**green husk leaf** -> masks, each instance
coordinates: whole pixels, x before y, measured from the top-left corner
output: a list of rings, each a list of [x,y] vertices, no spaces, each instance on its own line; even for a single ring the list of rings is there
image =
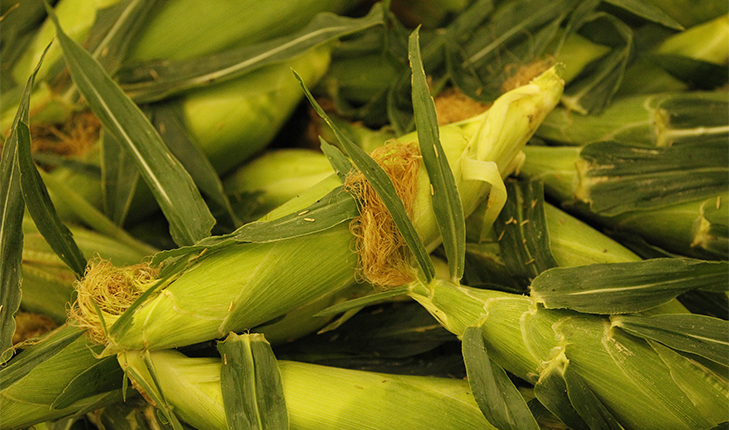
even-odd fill
[[[419,142],[420,151],[432,186],[432,202],[447,259],[452,280],[457,281],[463,277],[465,262],[465,239],[466,233],[464,212],[454,177],[439,138],[438,123],[433,99],[430,95],[421,57],[418,28],[409,37],[409,53],[412,72],[412,98],[415,121]]]
[[[709,90],[726,85],[729,81],[726,71],[726,66],[679,55],[652,53],[645,57],[677,78],[701,89]]]
[[[101,178],[104,213],[117,225],[123,225],[129,210],[139,179],[139,172],[134,161],[110,133],[104,133],[101,142]]]
[[[152,120],[154,125],[172,153],[182,164],[200,190],[216,204],[225,210],[235,226],[239,226],[241,222],[235,214],[228,198],[223,189],[222,183],[215,169],[205,154],[195,142],[194,138],[184,125],[182,109],[179,103],[156,104],[152,109]]]
[[[217,345],[218,350],[223,358],[221,369],[221,385],[228,429],[288,429],[288,413],[286,407],[280,373],[276,359],[270,345],[261,334],[248,334],[239,336],[231,332],[227,339]]]
[[[83,335],[85,333],[76,327],[70,325],[60,328],[48,337],[45,341],[29,347],[16,356],[8,365],[0,368],[0,391],[4,390],[30,373],[34,368],[57,354],[67,346]]]
[[[568,308],[581,312],[605,314],[639,312],[652,308],[669,301],[688,290],[699,289],[709,291],[727,291],[726,279],[729,273],[729,263],[679,258],[660,258],[644,261],[625,263],[597,264],[570,268],[555,268],[547,270],[535,279],[531,287],[531,296],[548,308]]]
[[[626,10],[640,17],[660,24],[673,29],[680,30],[684,29],[682,25],[661,9],[646,1],[642,0],[606,0],[606,2]]]
[[[587,162],[585,173],[588,191],[587,200],[591,202],[591,209],[601,215],[612,216],[634,210],[658,208],[673,204],[706,198],[726,190],[729,185],[729,154],[727,142],[718,140],[688,145],[679,145],[663,148],[649,149],[624,145],[613,142],[599,142],[586,146],[579,155]]]
[[[420,273],[429,283],[435,275],[435,270],[431,260],[411,221],[408,216],[403,203],[397,194],[391,180],[381,167],[363,150],[342,133],[323,110],[305,85],[301,77],[294,72],[312,106],[331,128],[355,165],[364,175],[383,202],[413,255],[420,269]]]
[[[729,395],[729,384],[726,377],[726,366],[717,373],[713,373],[692,357],[688,357],[660,343],[648,340],[648,343],[657,354],[669,370],[674,383],[689,399],[691,403],[702,416],[714,423],[729,416],[729,410],[726,406],[726,400]]]
[[[271,221],[259,221],[245,224],[232,233],[224,235],[206,238],[194,245],[158,253],[154,258],[152,264],[156,264],[168,258],[197,255],[204,250],[210,251],[238,243],[245,242],[262,243],[278,241],[311,234],[329,229],[353,218],[359,214],[357,205],[353,198],[339,186],[325,197],[303,210]]]
[[[585,422],[586,422],[590,429],[623,430],[623,428],[591,389],[578,372],[573,371],[568,364],[563,373],[566,388],[571,404]]]
[[[554,414],[571,429],[576,430],[589,430],[590,428],[573,406],[568,395],[567,382],[564,375],[565,370],[569,363],[563,354],[554,359],[549,365],[549,367],[542,372],[539,379],[534,388],[534,393],[537,399],[550,411]]]
[[[488,357],[480,327],[466,327],[462,339],[462,350],[470,387],[479,406],[486,419],[501,430],[527,430],[540,428],[521,394],[502,368]]]
[[[641,316],[622,315],[610,317],[613,325],[619,327],[632,335],[656,341],[674,349],[698,355],[729,367],[729,321],[703,315],[689,314],[667,314],[665,315]]]
[[[37,169],[32,160],[30,149],[30,131],[26,123],[18,122],[16,129],[18,136],[18,147],[17,158],[20,171],[20,178],[23,194],[28,210],[38,229],[55,252],[64,262],[79,278],[83,277],[86,265],[86,260],[73,239],[70,231],[61,221],[49,196],[46,188]]]
[[[15,140],[16,150],[15,156],[18,164],[19,181],[25,203],[38,229],[55,252],[79,277],[83,277],[86,261],[73,239],[71,233],[60,220],[51,201],[38,171],[33,162],[30,149],[31,141],[28,119],[30,90],[48,48],[48,46],[28,81],[12,132],[16,137],[6,142],[6,146]],[[20,237],[15,237],[22,245],[22,232]],[[10,323],[11,327],[14,328],[14,323]],[[12,185],[11,180],[7,185]],[[22,230],[22,226],[17,228]]]
[[[335,146],[328,143],[321,137],[319,137],[321,150],[326,156],[335,172],[343,183],[347,174],[353,167],[351,161]]]
[[[141,388],[155,403],[158,408],[158,413],[161,413],[174,430],[183,430],[182,425],[172,409],[165,399],[164,395],[161,391],[154,369],[154,364],[150,357],[149,351],[136,353],[142,355],[142,360],[146,368],[147,375],[139,374],[137,369],[130,367],[126,369],[129,374]]]
[[[422,60],[424,69],[429,73],[440,68],[442,63],[449,66],[449,74],[454,77],[456,82],[469,82],[470,87],[481,87],[479,77],[474,77],[470,65],[462,66],[458,60],[454,60],[456,52],[460,53],[463,48],[459,45],[469,36],[472,31],[482,25],[494,9],[493,0],[477,0],[461,13],[444,29],[440,29],[434,34],[428,33],[429,38],[422,50]],[[412,99],[411,93],[412,71],[408,68],[403,68],[395,81],[388,89],[385,100],[387,114],[389,122],[399,135],[405,134],[414,127]],[[394,52],[402,52],[403,58],[407,50],[407,39],[409,35],[408,29],[401,27],[399,20],[393,18],[395,22],[388,27],[387,40],[390,50]],[[442,51],[446,47],[446,55],[444,59]],[[397,50],[392,46],[398,43]],[[478,82],[473,84],[472,79]]]
[[[12,355],[12,339],[16,327],[14,317],[19,308],[21,300],[22,266],[23,232],[22,225],[25,203],[23,196],[20,175],[20,168],[16,162],[20,144],[18,126],[22,121],[27,123],[29,115],[30,93],[38,67],[37,66],[33,74],[29,77],[9,135],[4,145],[0,162],[0,204],[2,208],[2,216],[0,229],[0,363],[5,363]]]
[[[124,59],[135,36],[146,23],[150,12],[159,1],[155,0],[128,0],[119,2],[98,12],[96,20],[87,37],[89,43],[87,48],[98,62],[111,74],[117,70]]]
[[[319,13],[306,27],[292,35],[218,54],[188,60],[174,61],[165,60],[164,63],[156,63],[135,68],[130,71],[119,73],[119,79],[125,92],[138,103],[159,100],[189,89],[234,78],[269,64],[283,61],[294,57],[309,49],[336,39],[383,23],[383,13],[381,5],[375,5],[365,17],[359,18],[342,17],[328,12]]]
[[[507,268],[515,278],[520,279],[525,287],[537,276],[544,271],[558,265],[551,253],[549,236],[544,211],[544,198],[543,183],[538,180],[527,181],[512,182],[506,183],[508,199],[497,220],[494,224],[494,229],[499,241],[500,254]]]
[[[51,405],[51,409],[62,409],[70,406],[75,402],[82,399],[87,396],[87,393],[95,393],[122,380],[123,373],[115,357],[106,357],[99,360],[92,366],[82,372],[72,380],[59,396],[55,399]]]
[[[600,59],[590,64],[572,81],[563,94],[562,101],[568,109],[574,110],[582,114],[597,114],[611,103],[613,95],[617,92],[628,64],[633,44],[633,34],[631,28],[622,21],[611,15],[601,12],[596,12],[588,18],[578,31],[593,42],[613,47],[612,51]]]
[[[402,286],[398,287],[394,287],[382,292],[370,294],[365,296],[350,300],[331,306],[317,313],[315,316],[320,317],[327,316],[331,316],[348,311],[352,309],[356,309],[388,301],[393,298],[407,294],[409,290],[409,286]]]
[[[476,29],[466,41],[452,40],[451,49],[446,58],[449,64],[449,71],[458,87],[471,97],[486,101],[494,100],[503,92],[502,85],[510,76],[514,65],[519,66],[530,64],[544,54],[545,49],[556,34],[556,30],[579,2],[572,0],[564,0],[538,3],[525,0],[501,3],[488,22]],[[457,54],[463,52],[460,59]]]
[[[108,132],[113,134],[117,141],[132,153],[142,176],[150,187],[169,223],[173,239],[180,245],[192,244],[209,235],[215,221],[189,175],[180,164],[169,152],[149,121],[134,103],[129,99],[96,61],[82,48],[64,34],[52,10],[48,8],[50,16],[56,26],[58,39],[61,45],[71,76],[92,110]]]
[[[665,412],[667,419],[675,423],[681,423],[683,428],[707,428],[716,423],[717,410],[709,414],[695,403],[695,397],[692,391],[704,389],[694,385],[687,390],[685,381],[687,377],[695,377],[702,372],[697,372],[695,366],[677,366],[675,362],[668,365],[664,362],[665,357],[654,351],[649,345],[648,341],[632,336],[620,330],[613,330],[610,340],[602,342],[605,348],[619,368],[621,374],[625,375],[654,399],[656,405],[661,405]],[[720,411],[725,418],[727,413],[725,393]],[[723,392],[727,392],[726,378],[723,382]],[[704,382],[698,384],[703,387]]]

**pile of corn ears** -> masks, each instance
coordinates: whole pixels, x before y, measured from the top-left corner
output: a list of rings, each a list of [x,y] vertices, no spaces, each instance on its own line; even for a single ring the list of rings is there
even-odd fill
[[[729,8],[724,1],[591,0],[283,1],[3,0],[0,4],[0,127],[3,133],[0,178],[0,429],[427,429],[569,430],[724,429],[729,424]]]

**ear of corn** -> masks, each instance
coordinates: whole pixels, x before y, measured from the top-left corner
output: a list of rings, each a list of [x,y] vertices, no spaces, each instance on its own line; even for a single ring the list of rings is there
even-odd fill
[[[464,381],[435,378],[391,375],[335,368],[296,362],[279,361],[282,385],[291,428],[306,429],[386,429],[415,427],[425,429],[448,429],[493,428],[480,412]],[[198,428],[225,428],[226,418],[220,385],[221,360],[214,358],[188,358],[175,351],[157,351],[149,354],[150,360],[154,366],[159,386],[169,402],[185,421]],[[138,357],[139,353],[127,352],[118,357],[123,367],[137,368],[145,365]],[[144,374],[144,369],[136,374]]]
[[[608,318],[562,310],[547,310],[538,306],[532,298],[485,290],[478,290],[434,280],[430,286],[414,286],[409,294],[423,305],[447,328],[460,336],[468,326],[476,325],[480,328],[489,357],[517,376],[536,385],[538,398],[543,395],[542,388],[549,392],[542,402],[561,418],[573,408],[584,421],[599,419],[595,412],[595,403],[588,405],[591,398],[625,429],[697,428],[710,429],[729,418],[726,408],[729,385],[726,375],[726,360],[722,359],[717,373],[715,365],[706,365],[678,351],[668,343],[662,343],[633,336],[620,329]],[[568,399],[559,400],[558,392],[545,388],[554,384],[557,376],[562,378],[561,386],[566,387]],[[565,417],[564,422],[575,422],[573,415]],[[692,386],[685,382],[694,377]],[[663,326],[669,331],[676,326]]]

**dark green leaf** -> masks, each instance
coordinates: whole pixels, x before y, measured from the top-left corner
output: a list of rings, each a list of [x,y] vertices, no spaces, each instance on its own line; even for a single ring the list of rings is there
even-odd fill
[[[57,200],[64,202],[66,206],[71,208],[74,214],[78,216],[83,222],[95,230],[126,245],[139,251],[143,254],[150,254],[156,252],[155,248],[141,242],[132,236],[108,218],[98,209],[69,187],[51,174],[39,171],[44,182]]]
[[[149,186],[168,221],[173,239],[180,245],[189,245],[209,235],[214,222],[213,218],[189,175],[169,152],[149,121],[139,109],[121,90],[98,63],[82,48],[64,34],[54,14],[49,8],[49,15],[56,26],[57,36],[63,50],[65,59],[73,80],[95,114],[100,120],[106,131],[114,135],[115,139],[133,155],[140,173]]]
[[[595,394],[583,378],[577,372],[567,365],[563,373],[563,377],[566,384],[566,389],[571,403],[574,408],[584,420],[591,430],[624,430],[620,424]]]
[[[168,258],[197,255],[204,250],[212,251],[233,244],[247,242],[262,243],[283,240],[310,234],[329,229],[353,218],[359,214],[356,203],[350,195],[338,187],[326,196],[304,210],[270,221],[259,221],[245,224],[232,233],[224,235],[206,238],[194,245],[158,253],[153,260],[154,265]]]
[[[233,211],[229,200],[224,190],[220,179],[216,171],[205,154],[199,147],[186,127],[182,118],[181,106],[177,102],[154,105],[152,114],[153,122],[170,151],[182,164],[200,190],[220,207],[224,209],[235,226],[241,225],[240,221]]]
[[[544,272],[536,278],[532,284],[532,297],[549,308],[568,308],[581,312],[605,314],[638,312],[650,309],[664,303],[689,290],[698,289],[709,291],[727,291],[728,286],[726,281],[729,274],[729,263],[676,258],[662,258],[629,263],[596,264],[570,268],[554,268]]]
[[[683,26],[657,6],[648,1],[642,0],[605,0],[606,2],[626,10],[638,16],[674,29],[682,30]]]
[[[79,278],[83,276],[86,265],[86,261],[73,239],[71,233],[61,221],[57,214],[31,156],[31,139],[30,132],[26,117],[15,124],[14,131],[17,135],[17,159],[20,176],[21,189],[29,212],[40,232],[54,251]],[[32,86],[32,79],[28,85]]]
[[[668,315],[640,316],[632,316],[624,315],[611,317],[613,324],[636,336],[654,340],[674,349],[695,354],[729,367],[729,322],[720,319],[702,315],[688,314],[666,314]]]
[[[468,327],[464,332],[462,339],[463,358],[466,366],[467,378],[475,399],[487,420],[501,430],[536,430],[540,428],[521,394],[502,368],[490,359],[484,345],[483,336],[479,327]]]
[[[231,333],[226,340],[218,344],[217,348],[223,358],[221,369],[221,384],[228,428],[236,430],[251,429],[287,430],[289,424],[280,373],[276,359],[270,345],[261,334],[238,335]]]
[[[289,36],[209,56],[183,61],[166,61],[136,68],[125,74],[120,74],[119,78],[125,91],[137,102],[147,102],[159,100],[189,89],[215,82],[219,82],[237,77],[269,64],[280,62],[298,55],[309,49],[340,37],[378,25],[383,24],[383,13],[381,5],[375,5],[367,16],[360,18],[348,18],[325,12],[318,14],[304,29]]]
[[[700,89],[711,90],[726,85],[729,81],[729,77],[726,71],[726,66],[678,55],[668,54],[659,54],[655,53],[645,56],[651,61],[659,66],[677,78],[694,86]]]
[[[412,99],[416,127],[421,155],[432,185],[432,202],[447,259],[452,280],[458,281],[463,277],[465,260],[465,218],[455,179],[439,139],[439,131],[434,102],[430,95],[420,53],[419,34],[417,28],[409,38],[409,53],[411,61],[412,77]]]
[[[567,385],[564,375],[565,368],[569,365],[567,361],[563,356],[557,358],[550,364],[548,369],[544,370],[541,374],[534,388],[534,393],[537,399],[551,412],[555,415],[572,430],[589,430],[590,428],[571,404],[568,394]]]
[[[502,94],[502,85],[520,66],[529,64],[547,54],[546,49],[557,35],[556,31],[579,2],[575,0],[564,0],[545,2],[537,2],[529,0],[501,2],[487,22],[475,29],[466,40],[455,40],[450,43],[451,48],[447,54],[449,73],[453,76],[455,85],[472,98],[485,101],[492,101]]]
[[[543,184],[540,180],[528,181],[510,182],[506,184],[508,198],[494,225],[494,229],[499,239],[500,254],[512,275],[518,279],[526,286],[538,275],[546,270],[558,266],[551,253],[544,209],[544,197]]]
[[[121,146],[111,133],[104,133],[101,142],[101,180],[104,209],[104,213],[117,225],[123,225],[138,183],[139,173],[133,158]]]
[[[343,183],[347,175],[353,167],[351,161],[336,147],[328,143],[323,138],[319,137],[320,145],[322,151],[326,156],[334,170]]]
[[[433,264],[411,221],[408,216],[403,203],[397,194],[391,180],[381,167],[366,153],[340,131],[316,101],[305,85],[301,77],[294,72],[310,102],[316,111],[327,123],[331,128],[355,165],[366,178],[386,207],[403,238],[414,256],[424,278],[428,282],[434,278],[435,270]]]
[[[30,94],[35,75],[35,71],[29,78],[24,90],[22,98],[11,129],[11,133],[4,143],[0,165],[0,206],[2,210],[2,215],[0,227],[0,363],[7,361],[12,355],[12,339],[16,327],[14,317],[19,308],[21,300],[22,264],[23,234],[22,224],[25,204],[22,193],[19,165],[16,163],[19,144],[18,124],[22,121],[27,122],[29,114]]]
[[[99,11],[87,38],[86,47],[109,74],[113,74],[120,65],[136,35],[145,25],[150,12],[159,1],[155,0],[128,0],[119,2]]]
[[[493,11],[494,7],[493,0],[479,0],[474,2],[454,19],[445,29],[439,29],[433,34],[423,32],[429,36],[428,40],[424,40],[424,47],[422,51],[422,60],[424,71],[434,79],[444,65],[451,59],[455,57],[454,51],[460,53],[462,49],[461,44],[470,38],[473,31],[481,26]],[[412,71],[408,68],[401,71],[400,76],[391,84],[387,94],[386,105],[389,121],[396,131],[401,135],[411,130],[415,124],[413,118],[412,91]],[[393,26],[387,34],[391,38],[403,44],[403,50],[407,50],[408,29]],[[461,71],[463,67],[447,68],[451,77],[464,75]],[[470,64],[464,67],[470,71]],[[481,85],[472,85],[478,89]],[[468,94],[478,92],[474,90]],[[454,79],[457,83],[460,79]]]
[[[608,54],[590,64],[566,87],[562,100],[566,107],[582,114],[595,114],[600,112],[611,103],[613,95],[617,92],[630,59],[633,43],[633,36],[631,28],[614,16],[600,12],[596,12],[586,20],[579,30],[580,34],[597,43],[609,46],[613,48]]]
[[[593,183],[588,184],[592,210],[601,215],[613,216],[629,211],[663,207],[679,203],[708,198],[727,189],[729,185],[729,147],[726,140],[688,145],[675,145],[670,147],[649,149],[610,142],[598,142],[585,147],[579,156],[588,162],[585,174]]]

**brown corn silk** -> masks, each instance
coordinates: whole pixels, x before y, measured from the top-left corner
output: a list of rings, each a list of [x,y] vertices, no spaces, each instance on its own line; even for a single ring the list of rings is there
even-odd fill
[[[392,217],[382,201],[365,177],[361,172],[353,170],[346,179],[345,187],[360,203],[360,215],[351,222],[350,230],[356,238],[356,248],[360,263],[360,275],[377,287],[391,287],[405,284],[415,279],[414,271],[410,263],[410,254],[404,239],[397,228]],[[412,216],[412,207],[416,192],[417,180],[421,157],[417,146],[414,142],[405,143],[394,141],[373,151],[371,156],[383,169],[391,179],[397,194],[403,202],[408,216]]]
[[[84,276],[81,280],[76,282],[77,299],[69,310],[69,319],[75,321],[76,325],[82,329],[87,329],[86,334],[93,341],[100,344],[106,344],[106,335],[104,327],[99,318],[99,311],[112,316],[118,316],[128,309],[140,295],[156,282],[159,269],[154,269],[146,263],[123,267],[116,267],[109,261],[101,259],[96,259],[89,262]]]

